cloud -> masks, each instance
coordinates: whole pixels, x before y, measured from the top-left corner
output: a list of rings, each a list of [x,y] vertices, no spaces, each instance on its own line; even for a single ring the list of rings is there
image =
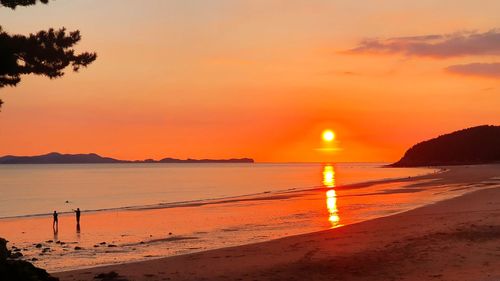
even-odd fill
[[[484,33],[472,32],[463,32],[439,35],[430,35],[407,37],[401,37],[385,39],[376,38],[374,39],[367,39],[360,42],[358,46],[346,52],[351,54],[370,53],[393,54],[402,54],[410,56],[430,57],[439,58],[446,58],[463,56],[488,55],[500,55],[500,29],[493,29]]]
[[[500,63],[471,63],[469,64],[453,65],[446,68],[446,70],[452,73],[463,75],[469,75],[487,77],[500,79]]]

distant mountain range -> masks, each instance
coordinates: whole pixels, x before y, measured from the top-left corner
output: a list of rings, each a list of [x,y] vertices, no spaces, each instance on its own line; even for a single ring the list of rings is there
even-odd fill
[[[462,130],[440,136],[436,138],[419,143],[410,148],[399,161],[389,166],[398,167],[433,166],[481,164],[492,163],[500,163],[500,126],[483,125]]]
[[[100,156],[94,153],[86,154],[63,154],[54,152],[49,154],[34,156],[11,156],[11,155],[0,157],[0,164],[85,164],[108,163],[254,163],[254,160],[250,158],[222,159],[186,159],[164,158],[160,160],[155,160],[151,159],[131,161],[123,160]]]

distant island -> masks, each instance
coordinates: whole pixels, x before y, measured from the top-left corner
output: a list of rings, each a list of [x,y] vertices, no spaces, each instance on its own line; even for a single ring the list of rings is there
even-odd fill
[[[164,158],[160,160],[155,160],[151,159],[130,161],[126,160],[121,160],[107,157],[103,157],[95,153],[85,154],[63,154],[55,152],[36,156],[13,156],[11,155],[0,157],[0,164],[83,164],[116,163],[254,163],[254,160],[250,158],[214,159],[188,159]]]
[[[500,163],[500,126],[484,125],[461,130],[440,136],[436,138],[419,143],[410,148],[399,161],[388,166],[395,167],[437,166],[454,165],[488,164],[489,163]]]

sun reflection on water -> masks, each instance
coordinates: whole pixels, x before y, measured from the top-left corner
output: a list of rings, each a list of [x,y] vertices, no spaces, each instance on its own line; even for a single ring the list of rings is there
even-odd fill
[[[332,188],[335,187],[335,173],[334,169],[332,165],[325,165],[323,169],[323,185],[326,187]]]
[[[335,171],[333,166],[328,164],[323,167],[323,185],[330,189],[326,193],[326,200],[327,208],[329,213],[329,217],[328,219],[332,226],[332,227],[336,227],[340,225],[340,218],[338,213],[337,202],[337,197],[335,189],[334,190],[335,184]]]

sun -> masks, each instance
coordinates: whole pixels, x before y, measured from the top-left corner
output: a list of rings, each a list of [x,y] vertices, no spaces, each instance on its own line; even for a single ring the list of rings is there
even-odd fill
[[[322,138],[324,141],[329,142],[333,141],[335,138],[335,134],[332,130],[326,129],[328,130],[324,130],[322,134]]]

